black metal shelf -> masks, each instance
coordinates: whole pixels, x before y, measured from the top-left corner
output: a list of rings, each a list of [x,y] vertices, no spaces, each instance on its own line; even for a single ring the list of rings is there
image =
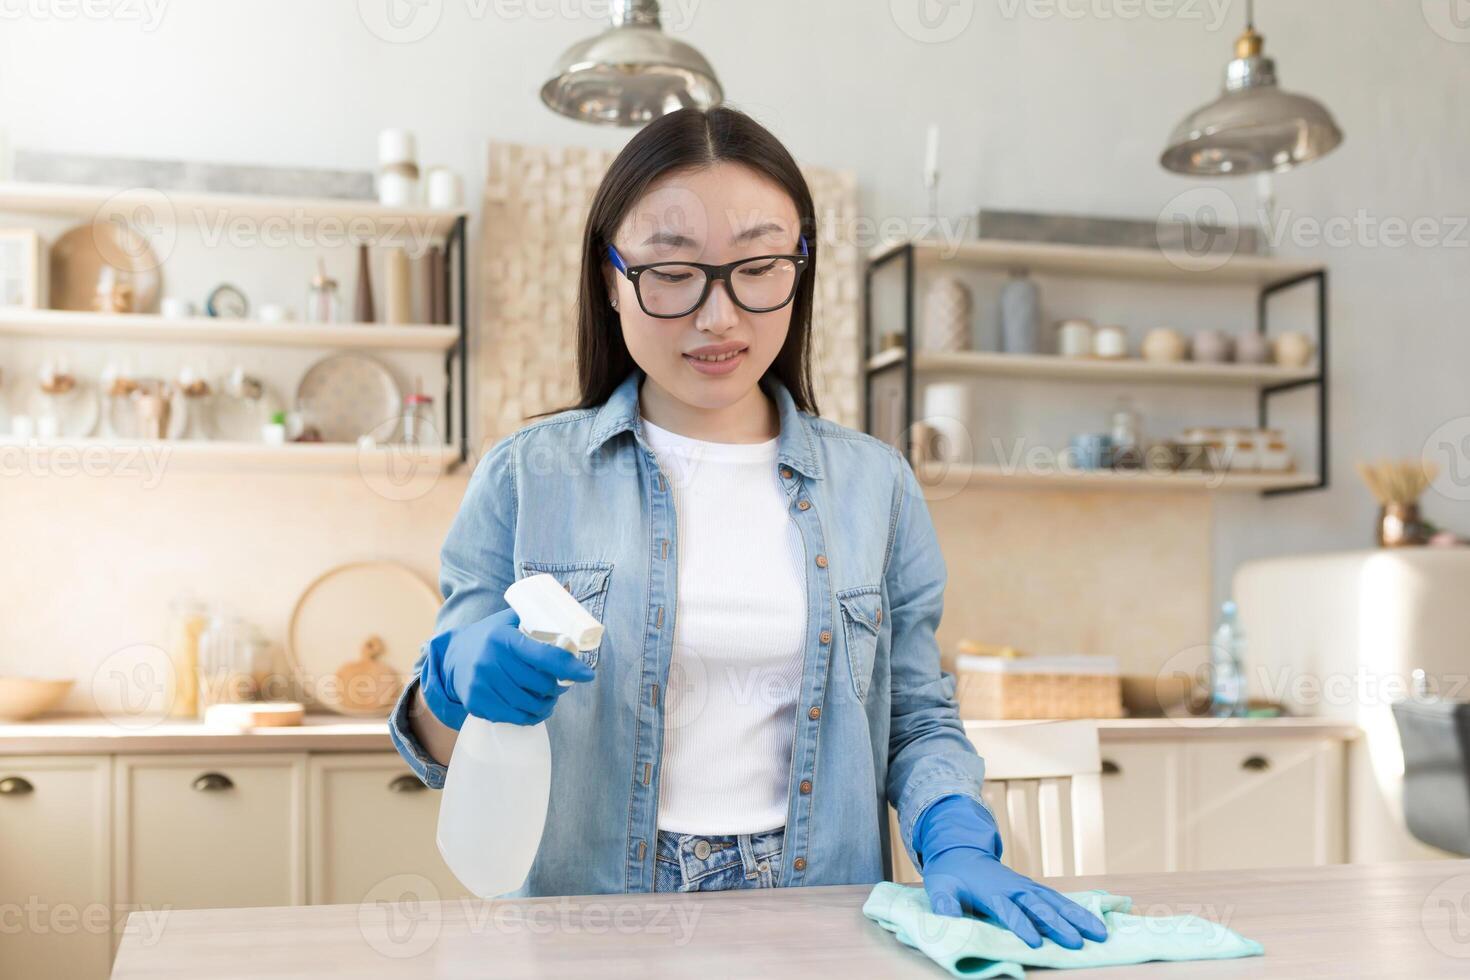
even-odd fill
[[[911,241],[876,252],[864,270],[863,367],[863,429],[872,434],[872,380],[876,375],[897,369],[902,371],[903,415],[899,447],[907,459],[911,457],[911,431],[914,421],[915,346],[914,341],[917,249]],[[1317,366],[1312,375],[1277,383],[1262,383],[1258,389],[1258,423],[1263,429],[1269,425],[1271,399],[1278,394],[1313,386],[1317,393],[1317,476],[1312,483],[1261,490],[1263,497],[1327,488],[1329,482],[1328,451],[1329,411],[1327,270],[1318,267],[1302,271],[1300,265],[1273,278],[1261,260],[1252,258],[1249,278],[1234,277],[1231,281],[1257,287],[1257,332],[1265,336],[1269,327],[1269,300],[1282,292],[1315,283]],[[874,367],[873,363],[873,282],[877,272],[894,263],[901,264],[903,281],[903,356]],[[1088,252],[1080,246],[1055,247],[1055,253],[1065,253],[1067,264],[1055,270],[1063,274],[1127,278],[1162,278],[1158,252],[1128,256],[1130,272],[1118,276],[1108,276],[1101,261],[1094,265],[1077,260]],[[1046,255],[1050,247],[1024,242],[1014,244],[1024,253]],[[1008,243],[986,242],[986,251],[992,253]],[[1107,249],[1109,258],[1123,254],[1125,250]],[[1207,273],[1195,272],[1184,275],[1208,279]],[[1013,267],[1026,268],[1024,254]],[[1181,378],[1166,383],[1188,383]],[[994,254],[986,257],[994,265]]]

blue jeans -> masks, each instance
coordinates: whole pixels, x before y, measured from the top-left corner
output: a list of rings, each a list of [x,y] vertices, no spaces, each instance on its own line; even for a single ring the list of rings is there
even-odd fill
[[[691,835],[659,830],[657,834],[654,892],[684,892],[775,887],[781,861],[784,831],[782,827],[752,834],[726,835]]]

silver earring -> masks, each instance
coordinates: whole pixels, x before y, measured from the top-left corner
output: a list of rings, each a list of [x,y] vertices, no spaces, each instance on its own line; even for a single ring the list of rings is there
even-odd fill
[[[615,311],[619,308],[617,299],[610,297],[610,303],[612,307]]]

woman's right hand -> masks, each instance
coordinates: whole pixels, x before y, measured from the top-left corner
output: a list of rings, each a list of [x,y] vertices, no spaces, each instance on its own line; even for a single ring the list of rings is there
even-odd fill
[[[452,630],[442,664],[446,693],[470,714],[492,721],[524,725],[538,724],[549,717],[559,697],[571,687],[558,681],[589,681],[597,675],[575,655],[552,644],[538,641],[520,632],[518,614],[509,607],[469,625]]]

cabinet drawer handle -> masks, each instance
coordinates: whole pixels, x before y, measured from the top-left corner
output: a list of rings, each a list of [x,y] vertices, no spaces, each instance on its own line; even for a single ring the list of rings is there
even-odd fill
[[[1101,773],[1106,776],[1119,775],[1123,772],[1121,768],[1115,761],[1104,759],[1101,764]]]
[[[228,776],[217,772],[207,772],[197,777],[192,783],[192,788],[197,791],[211,792],[231,789],[235,786]]]
[[[1254,772],[1263,772],[1269,770],[1271,764],[1267,758],[1258,755],[1254,755],[1245,759],[1240,765],[1243,770]]]
[[[419,792],[428,789],[416,776],[409,774],[402,774],[392,779],[387,787],[390,792],[402,794]]]
[[[20,796],[34,792],[34,786],[23,777],[17,776],[10,776],[0,780],[0,795]]]

